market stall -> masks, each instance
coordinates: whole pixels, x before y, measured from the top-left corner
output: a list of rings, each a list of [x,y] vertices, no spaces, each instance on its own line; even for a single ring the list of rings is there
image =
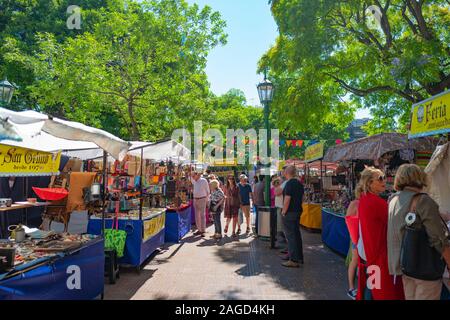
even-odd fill
[[[166,211],[166,219],[165,226],[166,230],[165,237],[165,242],[172,243],[178,243],[191,229],[192,222],[191,221],[191,211],[193,206],[189,204],[176,208],[168,208]]]
[[[65,235],[60,239],[47,242],[38,239],[28,240],[14,248],[16,258],[9,271],[0,270],[0,300],[85,300],[97,298],[103,294],[104,287],[103,283],[104,267],[104,253],[103,238],[87,235],[77,237]],[[0,243],[0,255],[5,254],[13,249],[4,243]]]
[[[79,184],[77,171],[71,164],[69,171],[61,172],[61,150],[77,147],[102,147],[104,153],[109,152],[119,159],[128,149],[128,144],[104,131],[88,127],[78,123],[65,121],[32,111],[16,112],[0,108],[0,117],[13,126],[21,139],[4,139],[1,154],[0,175],[8,177],[26,177],[51,176],[50,185],[35,185],[33,180],[26,178],[26,185],[32,186],[33,198],[14,203],[8,199],[1,201],[4,212],[41,207],[45,209],[45,216],[52,216],[51,220],[45,219],[39,229],[20,225],[7,227],[11,234],[3,234],[4,239],[0,240],[0,299],[92,299],[102,294],[104,285],[104,267],[105,259],[103,238],[79,232],[78,218],[84,216],[77,205],[83,202],[83,187],[91,187],[93,179],[85,179],[86,185]],[[27,198],[29,191],[28,186],[23,191]],[[58,215],[50,214],[54,208]],[[66,158],[64,167],[69,163]]]
[[[300,220],[300,225],[312,231],[322,229],[321,203],[323,188],[323,161],[322,161],[324,150],[324,142],[319,143],[315,144],[308,147],[305,152],[305,158],[303,172],[305,191],[303,207],[303,211]]]
[[[175,213],[177,222],[184,221],[183,217],[189,215],[189,228],[190,222],[189,186],[186,167],[183,163],[187,156],[185,148],[176,142],[170,140],[157,143],[132,142],[129,152],[122,161],[108,159],[105,168],[102,161],[95,159],[99,157],[99,150],[87,150],[73,151],[64,153],[84,160],[84,166],[87,171],[106,172],[107,207],[105,225],[106,229],[115,228],[126,232],[126,238],[123,256],[119,257],[119,264],[139,268],[149,256],[164,244],[166,233],[180,235],[179,224],[170,224]],[[88,231],[95,234],[100,234],[101,230],[100,214],[90,216]]]
[[[353,191],[356,185],[359,173],[364,170],[365,165],[373,165],[381,169],[386,175],[387,180],[386,185],[387,191],[381,195],[386,200],[393,191],[393,184],[396,171],[401,164],[406,163],[415,162],[417,158],[417,153],[423,153],[434,150],[437,140],[429,138],[423,138],[419,140],[408,140],[407,135],[398,133],[385,133],[364,138],[347,143],[335,146],[328,149],[324,157],[324,161],[335,162],[339,162],[341,167],[347,168],[348,185],[338,193],[334,201],[324,204],[322,211],[322,224],[323,228],[322,235],[323,242],[329,247],[343,254],[347,254],[350,242],[347,227],[345,221],[345,212],[348,205],[353,197]]]

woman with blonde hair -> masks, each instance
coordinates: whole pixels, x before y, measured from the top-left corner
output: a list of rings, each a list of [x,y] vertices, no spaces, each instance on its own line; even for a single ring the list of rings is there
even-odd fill
[[[359,236],[357,248],[359,257],[358,291],[357,296],[358,300],[403,300],[404,298],[402,283],[394,281],[393,277],[389,275],[387,248],[388,204],[379,195],[386,190],[385,179],[384,173],[380,170],[373,167],[366,167],[362,173],[358,185],[358,189],[361,193],[358,207],[359,221]],[[367,279],[369,279],[369,286],[367,286]]]
[[[397,192],[391,199],[389,206],[389,214],[387,239],[388,251],[389,273],[395,277],[400,277],[403,284],[405,296],[407,300],[439,300],[441,293],[443,281],[441,276],[437,279],[419,279],[403,274],[400,259],[402,243],[407,225],[406,216],[415,216],[410,226],[417,230],[423,227],[428,237],[428,245],[436,250],[444,259],[449,269],[450,267],[450,244],[448,237],[448,229],[444,221],[441,219],[438,204],[429,196],[421,191],[427,184],[427,176],[417,165],[411,164],[404,164],[398,169],[394,183],[394,187]]]

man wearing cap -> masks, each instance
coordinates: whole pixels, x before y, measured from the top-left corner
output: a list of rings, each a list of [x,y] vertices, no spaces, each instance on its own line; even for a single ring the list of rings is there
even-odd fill
[[[238,184],[241,209],[245,217],[246,222],[247,226],[246,231],[247,234],[250,233],[250,200],[252,197],[252,191],[251,186],[248,182],[248,179],[246,175],[242,174],[241,174],[239,178],[240,178],[240,183]],[[240,232],[240,225],[238,229],[238,235]]]
[[[205,211],[206,213],[206,208],[210,194],[210,190],[209,185],[207,180],[201,176],[201,173],[193,172],[191,181],[193,185],[193,193],[194,203],[195,215],[197,230],[194,234],[204,236],[206,231],[206,218]]]

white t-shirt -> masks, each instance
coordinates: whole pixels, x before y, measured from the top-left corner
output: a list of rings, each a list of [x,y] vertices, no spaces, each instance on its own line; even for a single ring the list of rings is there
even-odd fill
[[[278,196],[275,196],[275,207],[279,208],[283,208],[284,203],[283,198],[283,194],[282,194]],[[280,186],[283,190],[285,186],[287,182],[287,181],[284,181]]]

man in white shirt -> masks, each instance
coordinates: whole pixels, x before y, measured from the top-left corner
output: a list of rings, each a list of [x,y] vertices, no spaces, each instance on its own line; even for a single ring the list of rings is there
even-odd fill
[[[206,208],[210,194],[210,190],[209,185],[207,180],[201,176],[201,174],[197,172],[192,172],[192,178],[194,203],[195,215],[197,230],[195,235],[200,235],[204,237],[206,229]]]

